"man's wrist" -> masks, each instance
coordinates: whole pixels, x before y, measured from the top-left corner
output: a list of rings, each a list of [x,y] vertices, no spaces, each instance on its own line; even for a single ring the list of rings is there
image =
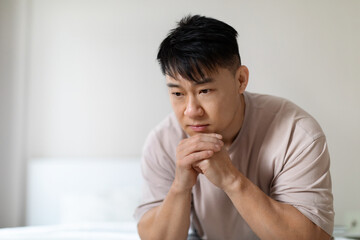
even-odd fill
[[[228,183],[223,190],[229,196],[234,194],[235,193],[239,193],[244,189],[245,183],[245,178],[238,170],[231,175],[231,178],[229,175],[229,181]]]
[[[185,194],[190,194],[192,190],[192,187],[188,188],[190,187],[185,187],[181,184],[180,184],[175,181],[174,181],[170,189],[171,192],[175,194],[182,194],[187,195]]]

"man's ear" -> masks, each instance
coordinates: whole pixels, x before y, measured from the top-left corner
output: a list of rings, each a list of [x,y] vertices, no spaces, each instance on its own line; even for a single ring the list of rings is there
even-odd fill
[[[249,77],[249,72],[248,68],[244,65],[241,65],[237,70],[235,75],[236,79],[239,83],[239,93],[242,94],[245,90],[247,86]]]

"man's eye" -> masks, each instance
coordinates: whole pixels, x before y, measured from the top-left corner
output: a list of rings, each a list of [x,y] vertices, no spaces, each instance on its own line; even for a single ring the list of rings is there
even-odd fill
[[[203,89],[201,90],[200,91],[201,94],[206,94],[210,92],[210,89]]]
[[[175,96],[180,97],[182,94],[179,92],[173,92],[172,94]]]

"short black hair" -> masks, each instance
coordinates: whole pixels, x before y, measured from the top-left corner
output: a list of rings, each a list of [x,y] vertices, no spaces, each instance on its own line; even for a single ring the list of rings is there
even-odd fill
[[[236,39],[238,34],[234,28],[224,22],[208,17],[197,15],[192,16],[188,15],[179,21],[176,28],[172,29],[160,45],[157,57],[159,63],[163,74],[168,75],[174,78],[178,74],[184,78],[195,82],[199,82],[205,77],[205,73],[215,72],[218,67],[223,67],[232,70],[241,65],[241,60],[239,52],[238,44]]]

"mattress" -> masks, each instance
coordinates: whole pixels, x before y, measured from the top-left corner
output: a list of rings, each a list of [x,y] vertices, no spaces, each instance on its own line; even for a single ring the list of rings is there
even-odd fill
[[[12,228],[8,228],[0,229],[0,239],[3,240],[65,240],[108,240],[112,239],[121,240],[136,240],[140,239],[137,233],[136,224],[135,222],[114,222],[112,223],[93,223],[71,224],[57,225],[35,226]]]

